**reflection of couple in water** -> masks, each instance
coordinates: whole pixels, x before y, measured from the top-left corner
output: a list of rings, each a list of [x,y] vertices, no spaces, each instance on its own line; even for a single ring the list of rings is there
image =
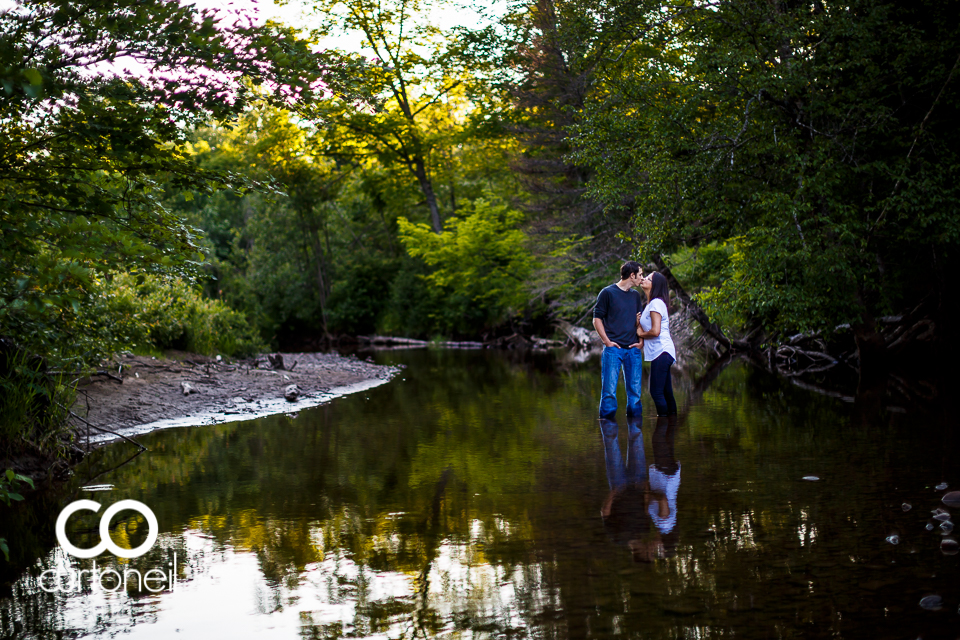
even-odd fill
[[[678,540],[676,528],[677,514],[677,495],[680,483],[680,465],[674,454],[674,442],[677,424],[676,415],[658,417],[653,437],[654,461],[647,469],[640,416],[628,418],[628,448],[625,462],[621,452],[617,423],[609,419],[600,419],[605,455],[606,469],[610,490],[601,508],[605,528],[615,543],[629,547],[635,561],[650,562],[658,558],[672,557],[675,553]]]

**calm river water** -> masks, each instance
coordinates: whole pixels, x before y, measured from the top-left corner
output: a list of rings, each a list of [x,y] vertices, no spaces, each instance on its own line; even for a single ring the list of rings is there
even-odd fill
[[[124,638],[613,638],[955,638],[960,628],[960,561],[934,514],[945,492],[960,489],[955,426],[917,412],[868,411],[799,388],[742,363],[729,366],[704,392],[680,381],[680,419],[659,422],[646,392],[643,423],[598,423],[599,361],[571,362],[561,354],[407,350],[372,354],[381,363],[407,365],[390,383],[299,414],[154,433],[140,438],[150,450],[109,472],[134,452],[128,443],[112,445],[92,456],[42,516],[18,515],[23,534],[5,532],[13,548],[36,548],[37,561],[0,596],[0,638]],[[106,505],[125,499],[141,500],[156,514],[160,536],[148,554],[120,561],[108,551],[93,560],[74,560],[55,544],[53,521],[64,504],[82,497]],[[150,527],[132,511],[115,518],[111,538],[127,547],[142,543]],[[68,521],[67,536],[78,548],[98,543],[99,515],[79,513]],[[99,587],[90,581],[94,561],[101,575]],[[139,582],[152,568],[153,582]]]

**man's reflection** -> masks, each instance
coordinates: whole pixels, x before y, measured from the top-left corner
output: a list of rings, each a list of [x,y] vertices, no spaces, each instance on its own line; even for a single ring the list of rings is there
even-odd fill
[[[605,529],[614,542],[630,548],[635,561],[650,561],[657,557],[657,541],[651,539],[650,519],[646,509],[649,486],[640,417],[628,418],[627,428],[628,444],[626,461],[624,461],[618,437],[618,425],[614,420],[600,419],[600,425],[603,442],[607,475],[610,490],[601,508]]]
[[[669,557],[675,554],[678,540],[678,533],[676,529],[677,517],[677,496],[680,484],[680,463],[675,459],[674,444],[677,427],[677,415],[658,417],[653,437],[654,462],[649,469],[648,513],[660,536],[664,557]]]

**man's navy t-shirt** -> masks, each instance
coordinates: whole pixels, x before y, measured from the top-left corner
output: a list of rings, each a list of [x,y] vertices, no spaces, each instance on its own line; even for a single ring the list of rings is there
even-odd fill
[[[643,310],[643,299],[639,292],[631,289],[625,292],[620,289],[616,283],[602,289],[598,296],[594,311],[593,318],[601,318],[608,338],[612,341],[625,348],[638,341],[636,333],[637,319],[637,314]]]

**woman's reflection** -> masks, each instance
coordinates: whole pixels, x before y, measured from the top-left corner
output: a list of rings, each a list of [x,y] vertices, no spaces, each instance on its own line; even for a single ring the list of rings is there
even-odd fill
[[[658,417],[653,437],[654,462],[649,469],[648,513],[659,534],[663,557],[670,557],[675,554],[678,541],[678,533],[676,529],[677,515],[677,496],[680,484],[680,463],[675,459],[674,444],[677,427],[677,415]]]

